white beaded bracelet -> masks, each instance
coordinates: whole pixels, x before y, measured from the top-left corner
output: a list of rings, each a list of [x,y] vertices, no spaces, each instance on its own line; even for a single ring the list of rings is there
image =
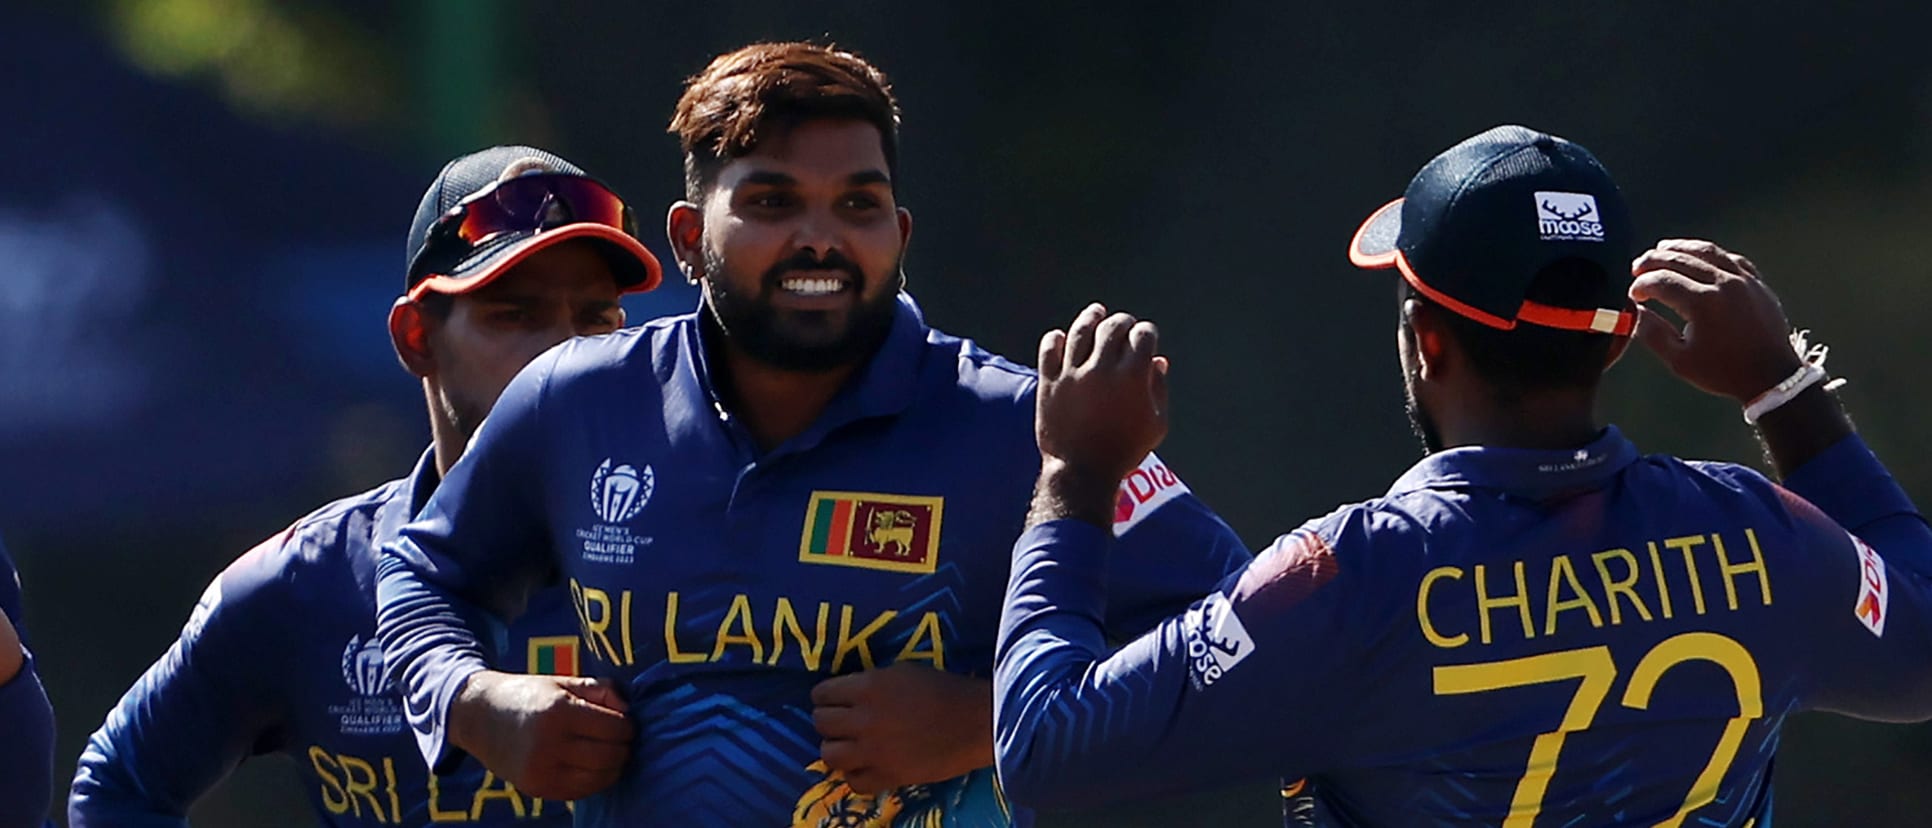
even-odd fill
[[[1809,345],[1807,341],[1810,332],[1806,330],[1794,330],[1789,337],[1791,345],[1803,363],[1798,370],[1772,388],[1754,398],[1744,407],[1743,418],[1747,424],[1755,425],[1761,417],[1785,404],[1813,385],[1825,379],[1827,375],[1824,367],[1830,348],[1825,344]],[[1826,390],[1831,391],[1843,386],[1847,381],[1841,378],[1826,383]]]

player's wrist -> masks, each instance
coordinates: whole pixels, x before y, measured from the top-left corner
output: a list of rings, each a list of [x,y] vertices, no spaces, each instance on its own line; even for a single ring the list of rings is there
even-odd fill
[[[479,756],[487,753],[486,746],[479,742],[496,730],[491,721],[493,708],[492,691],[507,675],[494,670],[480,669],[459,680],[461,684],[451,701],[446,714],[447,739],[450,743],[468,753]]]
[[[1060,519],[1079,519],[1105,528],[1110,527],[1120,476],[1070,463],[1058,458],[1049,457],[1044,459],[1027,524],[1036,525]]]

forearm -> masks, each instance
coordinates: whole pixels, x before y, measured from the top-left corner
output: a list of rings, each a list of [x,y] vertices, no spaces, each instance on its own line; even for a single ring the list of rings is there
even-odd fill
[[[1106,535],[1077,523],[1061,522],[1030,529],[1019,541],[1003,619],[995,677],[996,755],[1002,783],[1015,802],[1043,808],[1075,807],[1193,788],[1223,780],[1222,751],[1204,749],[1209,740],[1231,745],[1236,736],[1206,719],[1216,714],[1205,705],[1186,705],[1190,687],[1187,654],[1180,619],[1171,619],[1109,657],[1100,615]]]
[[[1780,478],[1785,478],[1855,432],[1853,425],[1835,395],[1826,390],[1822,382],[1811,386],[1782,406],[1763,415],[1757,422],[1758,434],[1767,455]]]
[[[382,644],[389,677],[404,696],[419,747],[432,768],[444,767],[456,757],[451,736],[451,709],[471,677],[490,666],[476,632],[467,625],[454,599],[386,550],[377,563],[378,603],[377,635]]]
[[[1856,434],[1847,434],[1833,445],[1817,453],[1785,476],[1784,485],[1829,517],[1832,521],[1880,551],[1893,566],[1932,577],[1932,530],[1891,474]]]

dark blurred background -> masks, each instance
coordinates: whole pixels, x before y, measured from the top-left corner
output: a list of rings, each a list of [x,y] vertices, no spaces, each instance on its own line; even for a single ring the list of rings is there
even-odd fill
[[[1598,2],[1379,4],[725,2],[712,3],[462,0],[7,0],[0,39],[0,525],[21,569],[44,676],[61,716],[63,773],[113,700],[173,638],[203,585],[233,557],[318,504],[405,473],[427,438],[420,391],[390,354],[383,318],[400,285],[405,227],[421,191],[448,156],[493,143],[532,142],[561,152],[617,186],[652,224],[680,191],[679,155],[663,128],[682,81],[715,54],[760,38],[818,38],[861,51],[892,74],[905,111],[900,199],[918,218],[907,270],[932,322],[1028,361],[1038,334],[1096,297],[1158,318],[1175,363],[1176,429],[1163,454],[1255,546],[1340,502],[1376,495],[1416,457],[1392,360],[1392,284],[1348,267],[1343,248],[1355,226],[1439,149],[1493,124],[1517,121],[1585,142],[1617,173],[1647,237],[1708,236],[1753,256],[1780,291],[1794,320],[1834,346],[1832,366],[1867,437],[1920,502],[1932,495],[1932,458],[1919,426],[1932,401],[1922,362],[1931,351],[1932,71],[1925,4]],[[1777,780],[1779,825],[1925,825],[1932,808],[1932,730],[1801,717],[1788,731]],[[1647,354],[1634,354],[1614,372],[1606,413],[1648,450],[1759,463],[1735,406],[1676,385]],[[254,761],[195,812],[203,826],[306,824],[292,766]],[[1046,820],[1047,825],[1279,824],[1269,786],[1249,784],[1214,796]],[[678,280],[628,305],[633,320],[692,308],[695,294]]]

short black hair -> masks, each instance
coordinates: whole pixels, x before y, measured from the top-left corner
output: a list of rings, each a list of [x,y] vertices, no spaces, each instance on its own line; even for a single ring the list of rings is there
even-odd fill
[[[1499,399],[1509,403],[1537,391],[1586,389],[1598,386],[1615,338],[1610,334],[1559,329],[1523,322],[1511,330],[1496,329],[1456,313],[1420,294],[1404,280],[1399,280],[1398,308],[1412,298],[1439,311],[1451,336],[1468,357],[1475,371],[1489,382]],[[1539,269],[1525,298],[1544,304],[1569,308],[1593,307],[1609,275],[1593,262],[1579,258],[1565,258]]]

